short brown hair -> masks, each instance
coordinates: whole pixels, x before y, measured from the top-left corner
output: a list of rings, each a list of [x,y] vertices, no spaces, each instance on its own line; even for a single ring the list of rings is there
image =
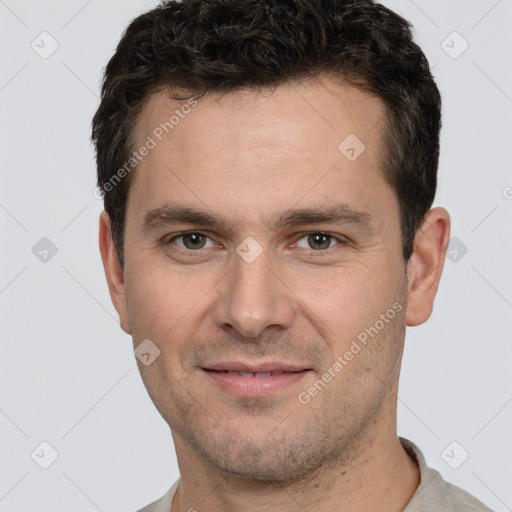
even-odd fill
[[[370,0],[185,0],[181,2],[170,0],[134,19],[126,29],[113,56],[106,67],[101,92],[101,101],[92,123],[92,139],[96,147],[98,186],[103,193],[104,206],[111,220],[114,240],[121,264],[124,264],[124,230],[127,197],[131,174],[114,186],[106,187],[114,175],[129,159],[133,151],[133,130],[137,116],[149,94],[167,86],[176,87],[198,97],[209,92],[225,93],[243,88],[275,87],[288,81],[333,75],[381,98],[386,108],[387,118],[383,124],[387,151],[383,161],[383,176],[396,192],[400,207],[403,258],[406,262],[412,254],[415,235],[426,213],[432,205],[436,193],[441,119],[441,98],[424,54],[413,41],[410,24],[391,10]]]

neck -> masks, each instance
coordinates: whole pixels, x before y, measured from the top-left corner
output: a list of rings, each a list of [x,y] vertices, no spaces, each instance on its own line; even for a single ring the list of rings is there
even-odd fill
[[[360,512],[403,511],[415,492],[420,480],[419,469],[403,448],[397,436],[395,422],[383,431],[381,422],[377,421],[378,429],[363,436],[352,449],[354,454],[349,463],[345,462],[339,463],[334,462],[300,481],[283,486],[265,485],[227,477],[218,473],[198,459],[189,446],[178,436],[174,436],[181,476],[178,490],[173,503],[172,512],[234,512],[247,509],[249,503],[251,512],[294,512],[299,509],[327,512]]]

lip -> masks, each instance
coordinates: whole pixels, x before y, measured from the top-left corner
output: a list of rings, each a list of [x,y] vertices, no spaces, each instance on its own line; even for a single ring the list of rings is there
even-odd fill
[[[250,364],[238,362],[227,362],[209,365],[208,368],[202,368],[203,373],[221,389],[231,394],[242,397],[261,397],[273,395],[284,390],[302,380],[306,375],[310,373],[311,369],[279,362],[270,362],[254,364]],[[259,373],[271,375],[254,376],[256,375],[246,376],[229,373],[228,372]]]
[[[273,362],[247,363],[232,361],[216,363],[203,367],[204,370],[227,371],[256,373],[275,372],[298,372],[310,369],[303,366],[295,365],[277,361]]]

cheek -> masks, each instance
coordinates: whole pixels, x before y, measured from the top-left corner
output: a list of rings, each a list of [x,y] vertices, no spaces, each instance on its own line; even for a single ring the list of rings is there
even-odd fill
[[[332,328],[339,335],[345,336],[355,328],[360,327],[367,322],[379,314],[382,308],[394,294],[394,290],[390,289],[388,281],[383,274],[378,274],[375,269],[363,264],[351,262],[350,266],[334,269],[307,280],[302,277],[297,278],[295,289],[307,307]]]
[[[180,354],[191,334],[193,309],[194,299],[188,289],[183,289],[183,284],[176,279],[171,272],[156,268],[150,269],[146,261],[144,266],[133,267],[126,274],[126,291],[134,348],[148,338],[159,350],[158,356],[147,366],[138,360],[139,371],[150,396],[159,409],[166,400],[176,401],[174,390],[183,377],[183,372],[180,362]]]
[[[326,275],[319,275],[314,279],[297,279],[296,284],[297,295],[302,299],[303,313],[327,342],[333,359],[350,349],[352,342],[360,337],[363,341],[371,339],[368,329],[373,335],[376,322],[379,333],[375,340],[396,336],[396,329],[400,330],[400,316],[396,309],[405,310],[403,291],[404,276],[397,276],[397,270],[380,265],[360,262],[341,268],[334,269]],[[367,355],[371,359],[373,351],[366,351],[365,357],[358,358],[362,364]],[[384,324],[380,317],[387,314]],[[384,345],[380,350],[387,350]],[[389,349],[393,350],[390,343]]]
[[[140,265],[130,267],[126,273],[126,289],[128,306],[130,310],[130,318],[135,338],[147,337],[154,340],[159,346],[164,344],[169,338],[173,338],[177,331],[176,327],[179,326],[179,332],[183,334],[183,327],[186,323],[187,315],[194,315],[194,306],[198,301],[195,286],[196,280],[185,281],[167,268],[160,266],[150,268],[147,260]]]

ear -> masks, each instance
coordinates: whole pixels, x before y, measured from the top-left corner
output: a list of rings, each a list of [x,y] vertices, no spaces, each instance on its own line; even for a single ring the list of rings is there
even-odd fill
[[[427,212],[423,222],[415,237],[413,253],[407,265],[408,287],[408,295],[406,315],[406,325],[411,326],[422,324],[430,317],[442,272],[446,253],[450,237],[450,215],[444,208],[437,207]]]
[[[99,225],[99,246],[105,273],[112,302],[119,315],[121,328],[128,334],[131,334],[127,304],[124,277],[115,245],[113,241],[110,218],[105,210],[100,214]]]

